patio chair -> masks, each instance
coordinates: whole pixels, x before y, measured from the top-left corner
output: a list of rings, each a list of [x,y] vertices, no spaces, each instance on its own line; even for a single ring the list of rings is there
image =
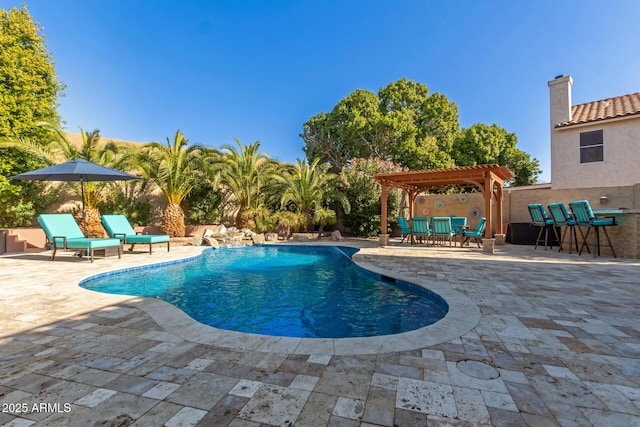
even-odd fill
[[[475,229],[476,230],[463,230],[463,236],[465,245],[467,244],[472,237],[480,248],[482,245],[482,239],[484,236],[486,225],[486,218],[482,217],[479,222]]]
[[[570,208],[574,216],[577,225],[580,226],[588,227],[587,232],[584,236],[583,242],[578,253],[580,255],[585,247],[589,250],[588,239],[589,233],[593,228],[594,232],[593,257],[600,256],[600,240],[599,231],[601,227],[604,232],[610,249],[614,258],[616,258],[616,254],[608,234],[606,227],[617,225],[615,217],[607,217],[599,219],[596,218],[587,200],[581,200],[579,201],[574,201],[569,203]]]
[[[411,228],[408,223],[407,219],[404,217],[397,217],[397,222],[400,229],[401,235],[402,238],[401,243],[403,243],[405,239],[410,238],[411,234]]]
[[[413,238],[417,238],[420,242],[424,241],[428,242],[428,239],[431,234],[431,231],[429,227],[429,224],[426,217],[413,217],[411,220],[411,226]],[[412,238],[412,243],[414,243],[413,240]]]
[[[455,232],[452,228],[451,221],[451,217],[432,217],[431,222],[432,233],[434,246],[437,238],[449,241],[449,245],[451,247],[452,239],[455,235]]]
[[[537,237],[534,249],[536,249],[540,242],[544,240],[545,250],[546,252],[547,247],[553,248],[553,243],[549,239],[549,228],[553,231],[557,242],[560,242],[557,232],[554,226],[554,221],[548,217],[542,204],[529,204],[528,207],[532,220],[531,225],[541,227]],[[544,239],[541,238],[543,231],[544,233]]]
[[[463,236],[463,232],[467,227],[467,218],[465,217],[457,217],[452,215],[451,218],[451,226],[455,233],[455,237],[459,237],[461,242],[461,247],[462,245]]]
[[[111,238],[95,238],[85,237],[80,228],[71,214],[42,214],[37,218],[44,231],[48,241],[52,246],[53,252],[50,260],[55,260],[55,256],[58,249],[85,252],[90,262],[93,262],[95,251],[97,249],[105,249],[106,255],[106,248],[113,248],[117,247],[118,257],[121,258],[122,250],[122,244],[119,239]]]
[[[152,254],[152,245],[159,243],[166,243],[168,253],[170,250],[170,237],[167,235],[154,235],[142,234],[133,230],[127,218],[123,215],[102,215],[101,221],[105,229],[109,235],[114,238],[118,238],[122,240],[123,244],[131,244],[129,251],[133,250],[135,244],[149,244],[149,254]]]
[[[569,213],[563,203],[552,203],[547,206],[556,227],[563,227],[565,228],[561,238],[559,252],[563,250],[563,243],[568,231],[570,236],[569,247],[569,252],[571,255],[573,245],[575,241],[576,252],[578,252],[578,242],[576,228],[579,229],[584,242],[584,236],[581,229],[577,225],[575,220]]]

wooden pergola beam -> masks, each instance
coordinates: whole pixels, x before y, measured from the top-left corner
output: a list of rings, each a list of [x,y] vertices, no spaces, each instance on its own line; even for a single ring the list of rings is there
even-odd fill
[[[504,182],[514,177],[512,173],[506,166],[492,165],[484,165],[460,167],[456,168],[401,172],[375,175],[374,178],[382,185],[381,209],[382,225],[382,234],[387,234],[387,198],[391,188],[400,188],[408,192],[410,203],[410,212],[413,216],[413,200],[418,194],[431,188],[448,186],[461,188],[473,186],[479,188],[485,199],[485,215],[488,226],[485,231],[485,237],[491,237],[491,229],[493,222],[493,212],[492,199],[495,195],[496,203],[496,216],[498,220],[496,231],[499,235],[503,233],[502,215],[503,191]]]

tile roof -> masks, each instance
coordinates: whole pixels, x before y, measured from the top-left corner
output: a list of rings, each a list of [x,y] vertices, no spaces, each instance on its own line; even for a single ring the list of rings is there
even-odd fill
[[[562,127],[604,120],[636,115],[640,115],[640,92],[615,97],[576,105],[572,106],[572,120],[562,123],[557,124],[556,127]]]

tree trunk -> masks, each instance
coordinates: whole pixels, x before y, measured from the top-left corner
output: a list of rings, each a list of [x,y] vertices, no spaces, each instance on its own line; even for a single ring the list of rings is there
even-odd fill
[[[245,210],[241,207],[240,208],[237,215],[236,214],[235,224],[236,228],[240,230],[244,228],[247,228],[251,230],[255,230],[256,225],[254,219],[252,218],[245,218],[243,214],[244,214]]]
[[[165,210],[163,216],[163,220],[160,233],[169,235],[171,237],[185,237],[185,219],[183,210],[178,204],[169,204]]]
[[[86,216],[83,220],[83,212],[81,209],[77,214],[76,212],[75,218],[78,223],[80,227],[86,235],[95,235],[98,237],[107,237],[107,234],[104,229],[101,222],[101,215],[99,210],[95,207],[86,207]],[[83,227],[83,223],[86,219],[86,231]]]

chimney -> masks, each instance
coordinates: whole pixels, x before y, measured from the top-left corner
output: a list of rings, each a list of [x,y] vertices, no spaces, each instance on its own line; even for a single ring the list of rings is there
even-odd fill
[[[550,123],[552,130],[557,124],[571,121],[571,87],[573,82],[570,76],[559,75],[547,83],[550,89]]]

